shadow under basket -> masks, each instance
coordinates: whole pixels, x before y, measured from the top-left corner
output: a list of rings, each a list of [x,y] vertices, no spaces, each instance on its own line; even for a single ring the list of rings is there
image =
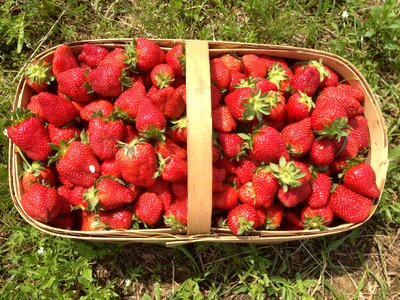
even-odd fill
[[[385,126],[379,105],[371,89],[362,74],[348,61],[336,55],[316,50],[286,46],[210,41],[186,40],[154,40],[166,51],[178,44],[186,44],[186,75],[188,138],[187,148],[188,158],[188,222],[187,229],[178,231],[166,228],[130,230],[88,231],[66,230],[57,228],[38,222],[26,214],[19,202],[23,192],[19,176],[22,169],[22,160],[17,152],[14,144],[10,142],[9,153],[9,178],[10,192],[15,206],[23,218],[35,228],[52,235],[95,242],[122,243],[145,243],[162,244],[171,247],[196,242],[250,243],[273,244],[289,241],[307,239],[330,235],[354,229],[364,223],[352,224],[347,223],[327,228],[325,231],[315,230],[275,231],[257,230],[246,236],[235,236],[229,230],[211,227],[212,209],[212,127],[211,113],[210,74],[209,59],[233,52],[240,56],[247,54],[265,55],[295,60],[322,60],[324,64],[332,69],[351,85],[361,88],[365,95],[364,114],[368,121],[371,144],[367,160],[375,171],[377,185],[382,195],[388,166],[388,147]],[[91,40],[67,43],[76,55],[81,52],[85,43],[96,44],[110,49],[126,46],[132,39],[108,39],[104,40]],[[15,97],[14,108],[27,106],[30,98],[34,93],[22,77],[19,83]],[[56,46],[37,55],[34,59],[45,59],[51,62]],[[368,219],[373,215],[381,198],[374,200],[373,208]]]

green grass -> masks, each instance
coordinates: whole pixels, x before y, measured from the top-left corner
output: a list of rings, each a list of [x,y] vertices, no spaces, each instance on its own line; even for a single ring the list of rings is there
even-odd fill
[[[380,102],[387,125],[391,163],[382,200],[374,217],[360,229],[326,238],[275,245],[247,245],[197,244],[170,249],[163,246],[96,244],[53,237],[40,232],[23,221],[14,208],[8,191],[7,178],[7,140],[0,136],[0,258],[0,299],[190,299],[219,299],[224,298],[267,299],[386,299],[400,297],[399,253],[400,206],[398,197],[400,181],[400,136],[399,41],[400,31],[399,8],[394,0],[384,1],[293,1],[252,0],[244,1],[185,1],[181,0],[161,1],[105,1],[47,0],[19,1],[5,0],[0,8],[0,113],[3,120],[11,108],[20,69],[34,53],[38,53],[49,47],[68,41],[96,38],[131,37],[206,39],[292,45],[326,50],[344,57],[352,62],[366,77]]]

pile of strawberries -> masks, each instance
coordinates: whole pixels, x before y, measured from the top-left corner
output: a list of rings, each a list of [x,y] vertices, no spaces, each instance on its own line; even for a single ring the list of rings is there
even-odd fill
[[[182,229],[187,225],[187,185],[185,53],[184,46],[178,45],[167,51],[162,50],[156,43],[145,38],[137,38],[125,47],[108,48],[93,44],[85,44],[79,54],[65,44],[57,48],[51,61],[40,60],[29,64],[25,74],[26,82],[34,91],[27,108],[15,110],[10,119],[6,132],[24,160],[24,171],[21,175],[23,193],[20,203],[27,214],[36,220],[59,228],[85,231],[113,229],[164,228]],[[332,226],[345,222],[353,223],[362,222],[370,215],[374,199],[379,197],[374,170],[364,160],[370,144],[367,120],[363,115],[364,94],[361,89],[338,81],[342,79],[328,67],[317,61],[292,61],[260,55],[246,54],[240,57],[227,54],[210,60],[212,123],[214,132],[213,155],[213,223],[219,227],[228,226],[233,234],[240,235],[255,230],[299,230]]]
[[[84,44],[81,53],[75,53],[66,45],[58,46],[51,61],[39,60],[29,65],[25,71],[26,82],[35,92],[25,109],[17,109],[10,119],[7,131],[8,136],[17,147],[24,160],[25,169],[21,177],[24,192],[20,202],[25,212],[35,220],[65,229],[88,230],[121,229],[159,227],[183,228],[187,221],[187,175],[186,140],[186,93],[184,71],[185,56],[181,44],[166,52],[156,43],[145,38],[138,38],[129,45],[110,49],[94,44]]]
[[[370,144],[368,121],[363,115],[364,94],[361,89],[339,82],[340,78],[333,70],[317,61],[291,61],[262,55],[246,54],[241,57],[227,54],[210,60],[212,87],[212,121],[215,135],[213,176],[213,214],[215,222],[222,226],[227,225],[234,234],[244,234],[255,229],[266,230],[278,228],[282,230],[300,230],[314,228],[323,229],[327,226],[345,222],[354,223],[362,222],[370,216],[374,198],[378,198],[380,193],[377,187],[375,173],[368,163],[363,162]]]

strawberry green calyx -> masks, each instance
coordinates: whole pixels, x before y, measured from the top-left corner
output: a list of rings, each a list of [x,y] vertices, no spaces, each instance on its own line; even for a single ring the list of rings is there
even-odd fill
[[[290,79],[290,77],[286,74],[286,70],[279,64],[276,63],[271,66],[268,72],[267,79],[271,82],[275,84],[279,89],[280,87],[280,83],[283,81]]]
[[[304,225],[304,229],[308,230],[309,229],[318,229],[322,231],[326,229],[327,227],[323,224],[325,224],[325,220],[324,217],[317,215],[316,215],[313,217],[306,216],[305,220],[303,221]]]
[[[240,81],[239,83],[234,85],[234,88],[238,89],[239,88],[246,88],[244,87],[254,88],[259,80],[258,78],[254,78],[254,77],[250,75],[250,76],[244,79],[240,79]]]
[[[164,159],[162,155],[160,153],[156,153],[157,155],[158,168],[156,172],[153,174],[153,178],[155,178],[160,177],[163,170],[169,158],[170,157],[168,157]]]
[[[137,59],[138,61],[136,49],[135,40],[132,40],[126,47],[125,45],[124,53],[126,57],[124,61],[123,62],[128,66],[127,69],[132,71],[135,72],[137,71]]]
[[[315,66],[318,70],[320,74],[320,82],[322,82],[325,78],[329,78],[330,77],[330,73],[324,68],[322,59],[318,60],[320,61],[312,60],[307,63],[311,66]]]
[[[169,74],[162,72],[160,72],[155,75],[155,77],[156,85],[160,88],[158,89],[162,89],[166,87],[171,85],[171,84],[174,80],[174,78]]]
[[[140,229],[141,224],[145,229],[146,229],[150,228],[148,227],[150,226],[138,218],[135,214],[132,214],[132,229],[136,230]]]
[[[99,208],[98,202],[99,204],[98,190],[94,187],[96,186],[92,186],[83,194],[84,197],[84,201],[87,201],[88,204],[87,209],[88,211],[93,212],[97,212]]]
[[[297,187],[301,186],[301,182],[298,180],[306,176],[306,174],[302,172],[300,168],[296,167],[293,161],[286,162],[286,158],[282,156],[279,160],[279,165],[272,163],[269,164],[269,167],[272,172],[273,176],[278,179],[279,183],[282,187],[284,192],[288,191],[289,187]]]
[[[125,143],[121,141],[118,141],[117,143],[117,147],[120,148],[124,148],[124,153],[130,158],[137,156],[137,151],[136,146],[142,143],[146,142],[145,139],[141,138],[133,138],[129,143]]]
[[[127,69],[122,69],[120,78],[118,79],[121,84],[121,91],[123,91],[128,88],[132,86],[132,79],[127,75],[126,70]]]
[[[268,103],[270,108],[276,108],[278,103],[281,102],[281,103],[283,102],[279,96],[282,94],[279,92],[274,91],[270,91],[266,93],[266,95],[265,102]]]
[[[336,117],[334,121],[329,123],[328,125],[324,123],[322,124],[323,128],[322,130],[315,130],[314,132],[318,135],[317,139],[327,138],[330,139],[337,139],[339,142],[342,137],[347,137],[349,132],[349,130],[351,127],[348,123],[348,119],[345,117]]]
[[[222,218],[218,219],[218,228],[229,229],[228,225],[227,224],[227,219],[225,218],[220,217]]]
[[[366,157],[360,156],[362,155],[358,155],[355,157],[350,157],[350,158],[346,160],[345,166],[342,167],[342,173],[338,174],[338,178],[342,180],[344,176],[347,171],[351,168],[360,164],[366,160]]]
[[[33,116],[32,112],[28,109],[17,107],[15,110],[15,111],[10,112],[10,114],[9,118],[4,121],[3,124],[4,127],[12,126],[14,127],[18,124],[27,119]]]
[[[181,118],[174,120],[171,121],[172,125],[173,124],[170,128],[171,130],[175,130],[175,129],[181,132],[187,127],[187,119],[186,115],[183,115]]]
[[[129,124],[133,124],[135,120],[127,111],[123,111],[120,107],[117,106],[112,112],[111,116],[112,118],[112,120],[121,120],[125,123]]]
[[[175,216],[171,214],[163,217],[165,225],[169,227],[174,230],[181,230],[186,228]]]
[[[182,73],[184,77],[186,73],[186,57],[185,55],[180,55],[182,56],[177,56],[178,59],[180,64],[182,67]],[[185,48],[183,44],[182,46],[182,50],[183,54],[185,53]]]
[[[26,159],[25,160],[23,159],[24,160],[23,165],[23,174],[30,173],[36,177],[37,177],[40,175],[40,171],[45,171],[45,169],[43,165],[38,161],[34,161],[30,164],[28,163]]]
[[[69,140],[69,141],[62,139],[59,144],[59,145],[52,143],[49,144],[52,149],[56,151],[56,153],[52,156],[50,156],[48,163],[48,165],[50,165],[55,162],[56,162],[64,156],[67,150],[69,145],[74,139]]]
[[[28,65],[24,73],[26,77],[31,81],[29,82],[35,83],[40,85],[44,83],[48,85],[50,85],[52,80],[53,82],[55,78],[51,71],[51,64],[48,63],[43,60],[40,60],[35,63],[32,63]]]
[[[246,98],[242,99],[242,105],[245,109],[245,110],[242,115],[243,120],[252,120],[256,117],[260,122],[262,120],[264,115],[269,115],[270,113],[270,107],[269,103],[265,101],[267,96],[267,94],[262,94],[260,89],[259,89],[255,95],[252,91],[250,98]]]
[[[316,106],[315,105],[315,104],[311,97],[301,91],[299,91],[299,93],[301,96],[298,101],[306,105],[308,110],[309,111]]]
[[[253,228],[254,222],[252,221],[248,221],[245,217],[241,216],[239,216],[238,221],[237,228],[238,226],[238,235],[243,235],[248,233],[254,230]]]
[[[165,129],[159,129],[152,125],[150,125],[148,129],[140,132],[140,134],[144,140],[151,141],[160,141],[164,143],[166,138],[165,135]]]

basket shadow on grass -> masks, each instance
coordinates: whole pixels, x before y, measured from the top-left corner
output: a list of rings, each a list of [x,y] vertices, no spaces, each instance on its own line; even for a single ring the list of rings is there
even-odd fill
[[[164,292],[170,293],[188,281],[195,281],[203,292],[218,288],[224,297],[240,293],[248,294],[256,283],[262,290],[275,285],[279,296],[279,281],[284,285],[295,285],[298,280],[311,280],[310,287],[313,293],[319,292],[325,295],[326,291],[338,299],[343,299],[363,292],[365,276],[373,278],[374,282],[364,293],[381,296],[387,295],[392,281],[393,287],[400,286],[400,276],[391,276],[391,270],[396,271],[400,268],[399,262],[384,256],[400,246],[397,239],[388,242],[387,236],[381,236],[375,230],[376,226],[370,222],[352,231],[321,238],[270,245],[201,243],[171,248],[155,245],[132,244],[120,246],[110,246],[118,249],[117,254],[98,261],[93,271],[101,281],[116,276],[122,279],[118,289],[124,289],[124,293],[138,296],[144,293],[154,294],[154,283],[158,283]],[[92,244],[96,248],[105,244]],[[134,283],[126,287],[126,281]]]

